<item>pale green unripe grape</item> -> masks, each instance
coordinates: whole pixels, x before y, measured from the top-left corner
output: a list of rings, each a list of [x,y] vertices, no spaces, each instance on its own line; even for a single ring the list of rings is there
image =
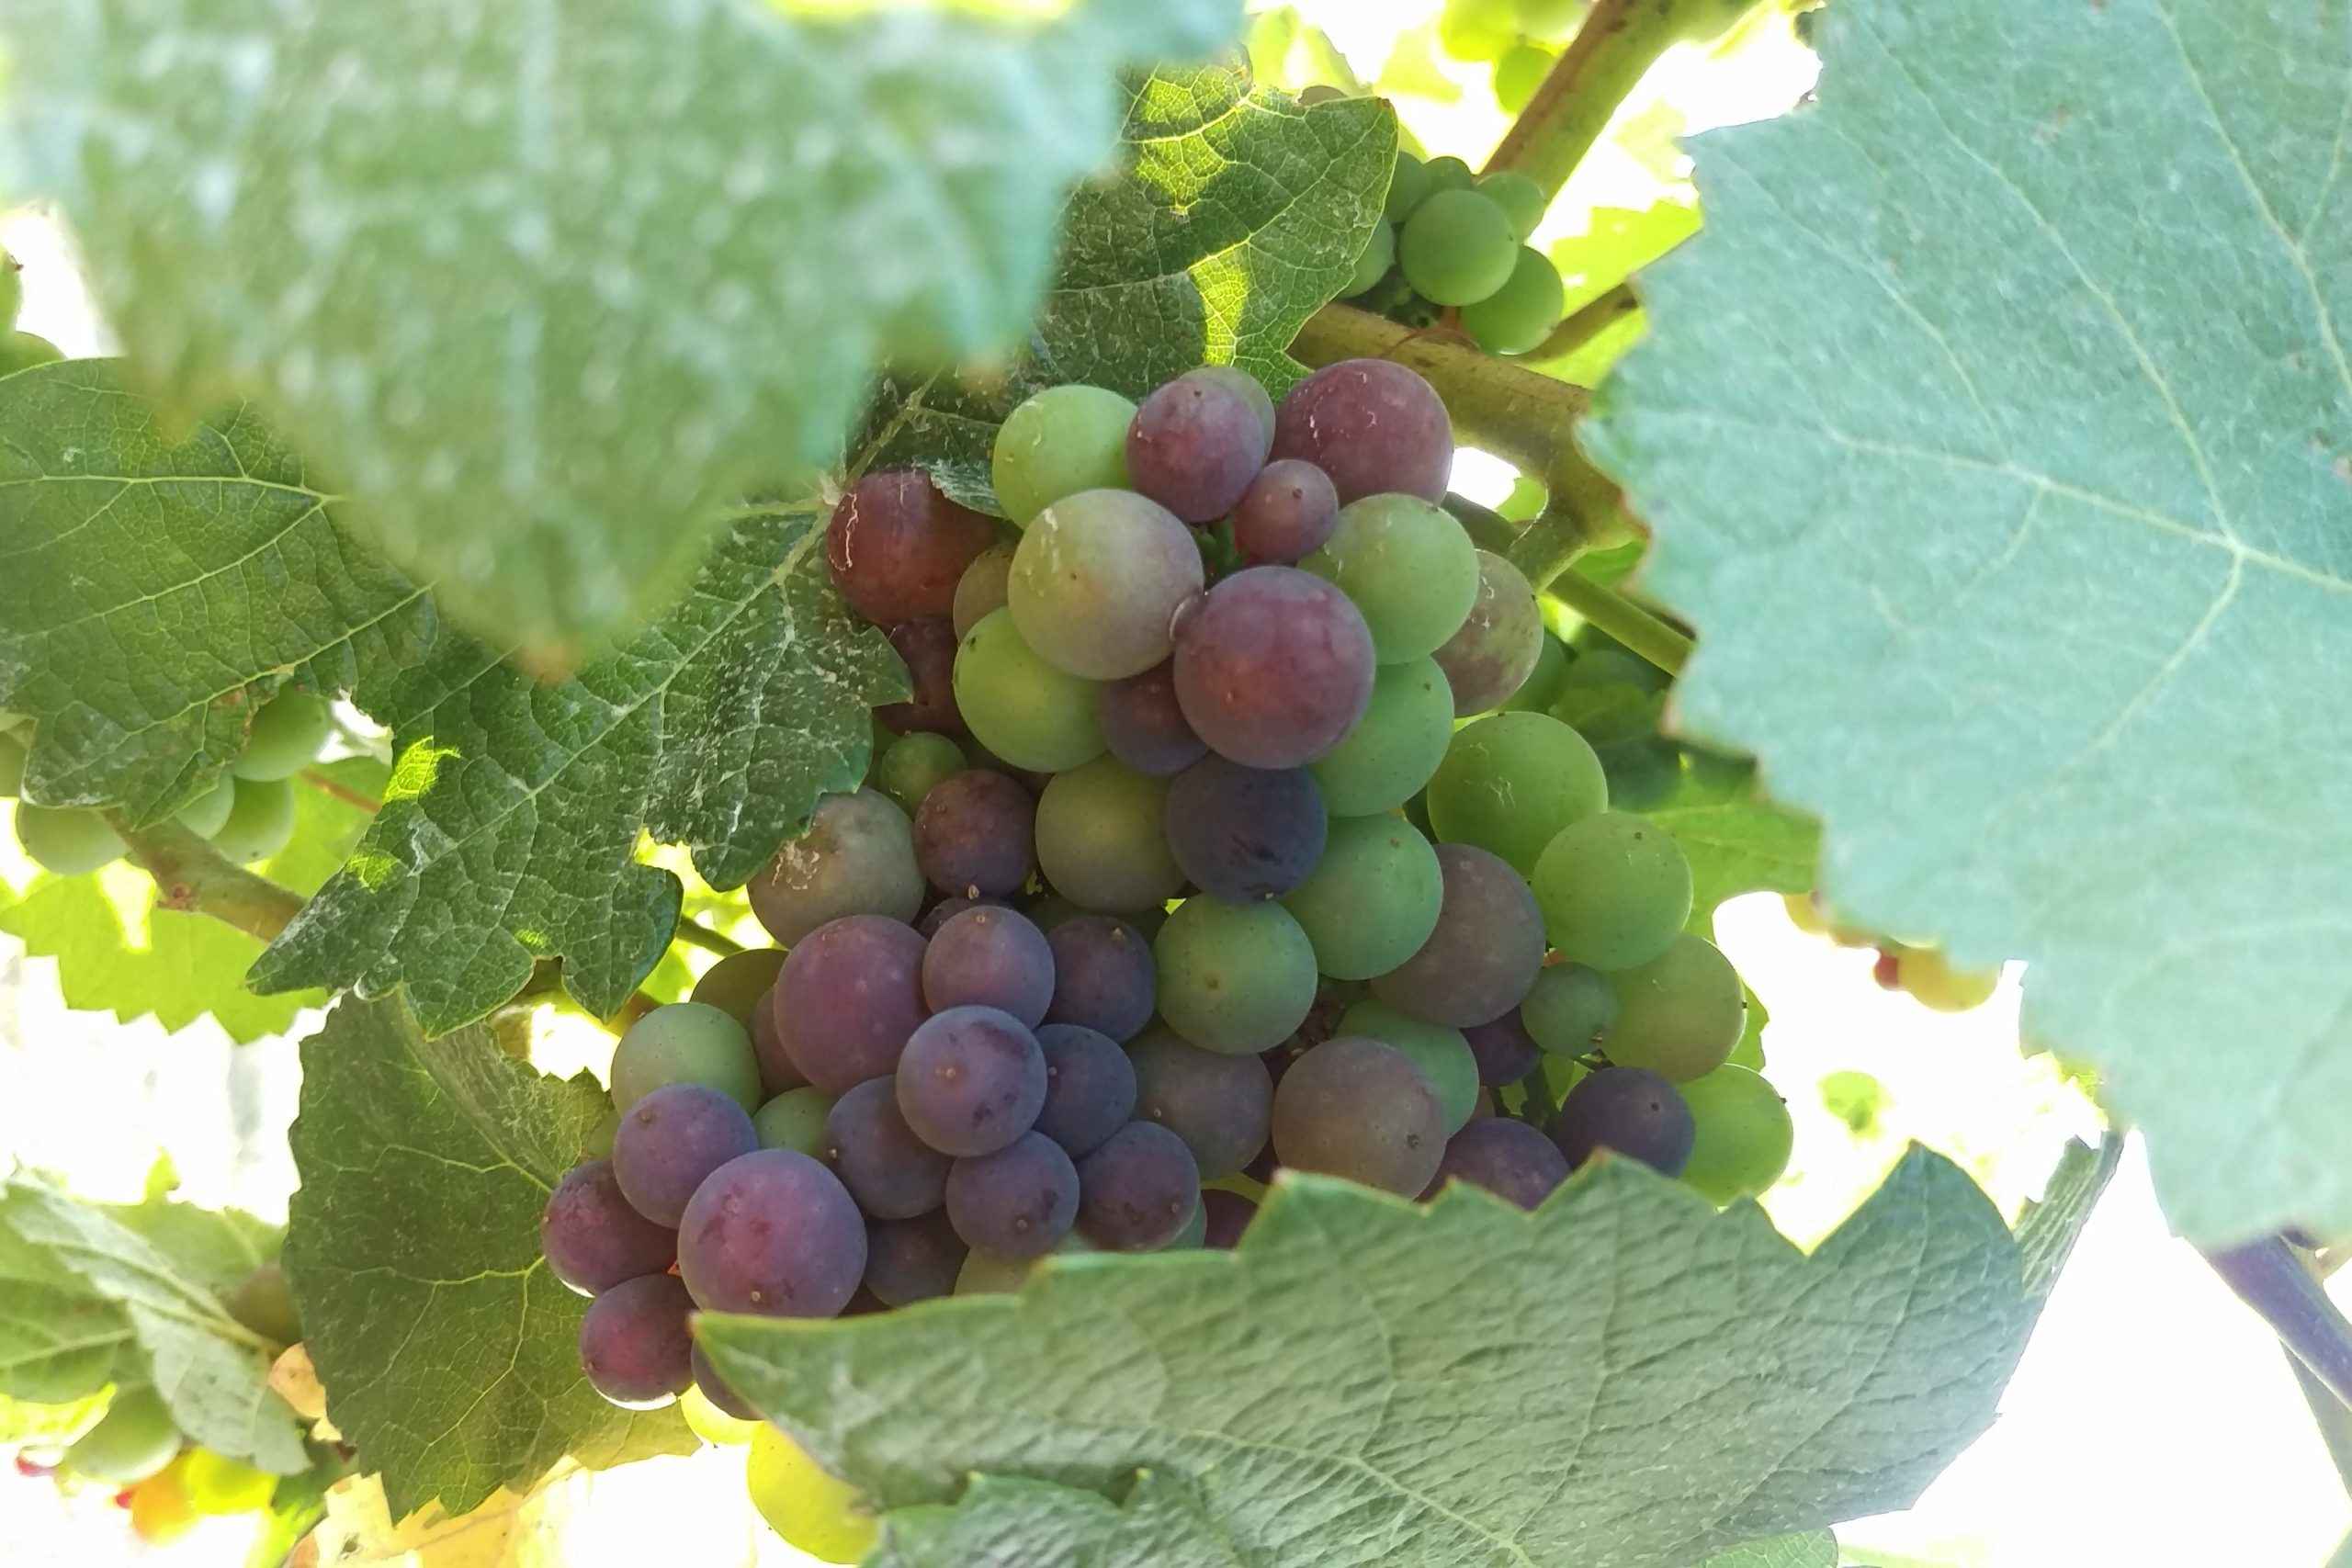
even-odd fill
[[[1399,149],[1391,182],[1386,197],[1384,216],[1393,225],[1401,223],[1431,189],[1428,170],[1422,160],[1408,152]]]
[[[1532,874],[1544,852],[1561,829],[1607,808],[1607,778],[1593,749],[1574,728],[1547,715],[1504,711],[1476,721],[1457,732],[1427,792],[1427,808],[1435,836],[1442,841],[1470,843],[1501,857],[1523,876]]]
[[[23,777],[28,753],[27,746],[13,734],[0,733],[0,797],[14,798],[21,793]]]
[[[1060,671],[1038,656],[1023,641],[1008,607],[985,615],[960,644],[954,666],[953,687],[958,708],[978,742],[1013,768],[1058,773],[1077,767],[1102,754],[1106,748],[1096,716],[1096,683]]]
[[[747,1445],[763,1423],[756,1419],[739,1419],[718,1408],[698,1387],[690,1385],[679,1397],[678,1408],[689,1429],[705,1441],[718,1447]]]
[[[689,1001],[657,1007],[632,1024],[616,1047],[610,1071],[612,1099],[622,1112],[654,1089],[677,1082],[699,1083],[727,1095],[752,1113],[763,1103],[758,1070],[748,1032],[735,1018],[710,1004]]]
[[[57,876],[75,876],[94,872],[119,858],[125,852],[125,843],[97,810],[74,807],[47,807],[20,802],[15,809],[16,831],[20,846],[36,863]]]
[[[1126,488],[1125,442],[1136,405],[1115,392],[1094,387],[1069,385],[1043,389],[1014,409],[1001,427],[991,451],[991,480],[1000,503],[1014,525],[1024,527],[1054,502],[1087,490]]]
[[[962,749],[947,736],[918,731],[897,739],[881,753],[872,780],[875,787],[897,804],[911,818],[918,810],[923,797],[943,779],[969,768],[970,763]]]
[[[287,781],[254,781],[237,779],[231,808],[220,827],[208,838],[224,857],[241,863],[254,863],[277,855],[291,840],[296,826],[296,805],[292,784]]]
[[[1428,161],[1424,167],[1425,188],[1421,200],[1448,190],[1468,190],[1475,185],[1475,175],[1463,160],[1452,155],[1442,155]]]
[[[1473,62],[1492,61],[1499,57],[1517,37],[1518,26],[1511,0],[1446,0],[1438,20],[1438,35],[1444,52],[1457,60]]]
[[[1749,1068],[1727,1065],[1678,1087],[1694,1119],[1692,1153],[1679,1179],[1718,1205],[1765,1191],[1784,1173],[1793,1149],[1793,1122],[1784,1101],[1769,1081]]]
[[[1392,223],[1385,217],[1377,220],[1348,281],[1340,289],[1340,298],[1354,298],[1370,290],[1385,276],[1395,259],[1396,235]]]
[[[1379,666],[1365,713],[1337,747],[1307,766],[1321,789],[1326,811],[1335,818],[1367,816],[1395,809],[1421,789],[1442,762],[1454,730],[1451,686],[1433,659]]]
[[[70,1473],[120,1485],[132,1485],[164,1470],[182,1447],[182,1438],[163,1400],[153,1388],[142,1386],[117,1392],[100,1420],[67,1449],[60,1468]]]
[[[1558,60],[1557,52],[1523,40],[1512,47],[1494,66],[1492,85],[1498,106],[1508,113],[1516,115],[1525,108]]]
[[[236,783],[233,774],[224,773],[214,785],[187,803],[175,816],[178,824],[201,837],[210,838],[225,825],[234,804]]]
[[[862,1562],[879,1539],[878,1517],[863,1494],[824,1470],[818,1462],[774,1424],[762,1423],[752,1437],[746,1472],[747,1492],[756,1510],[786,1543],[824,1562],[849,1564]]]
[[[1307,879],[1281,900],[1308,937],[1320,973],[1337,980],[1366,980],[1393,969],[1417,953],[1435,928],[1442,903],[1442,876],[1434,849],[1414,826],[1394,812],[1373,816],[1335,818],[1329,822],[1325,853]]]
[[[1315,950],[1295,919],[1278,903],[1235,904],[1196,895],[1173,911],[1154,942],[1161,1016],[1170,1028],[1195,1046],[1228,1054],[1259,1054],[1286,1040],[1306,1019],[1317,994]]]
[[[752,948],[723,956],[699,977],[686,999],[719,1008],[749,1030],[753,1013],[766,998],[780,972],[787,953],[781,947]]]
[[[41,365],[63,360],[64,355],[57,347],[46,339],[28,331],[0,332],[0,378]]]
[[[753,1124],[762,1147],[789,1149],[818,1158],[824,1141],[825,1121],[836,1099],[811,1086],[788,1090],[767,1100],[753,1115]]]
[[[1620,1009],[1614,991],[1604,976],[1582,964],[1565,963],[1544,966],[1520,1008],[1521,1019],[1530,1036],[1547,1051],[1568,1056],[1582,1055],[1601,1048]]]
[[[956,584],[950,621],[958,638],[965,637],[983,617],[1008,604],[1010,576],[1018,544],[1005,539],[988,547],[969,564]]]
[[[1182,890],[1185,878],[1167,844],[1165,817],[1170,781],[1143,775],[1107,755],[1054,777],[1040,795],[1035,820],[1038,865],[1048,885],[1082,909],[1125,915],[1158,908]]]
[[[1173,626],[1180,609],[1201,597],[1205,586],[1204,562],[1192,531],[1173,513],[1146,496],[1122,489],[1097,489],[1062,497],[1032,520],[1017,548],[1008,588],[1008,606],[1023,642],[1043,660],[1069,674],[1094,681],[1117,680],[1142,673],[1168,659],[1173,650]]]
[[[254,713],[243,751],[230,766],[239,779],[262,782],[288,778],[314,760],[332,730],[332,707],[325,698],[309,693],[283,690]]]
[[[1480,1086],[1476,1058],[1460,1030],[1418,1021],[1374,998],[1366,998],[1351,1005],[1341,1016],[1334,1034],[1365,1036],[1388,1044],[1411,1059],[1426,1078],[1444,1117],[1448,1138],[1467,1123],[1475,1109]]]
[[[1517,237],[1524,242],[1539,225],[1550,202],[1542,186],[1532,178],[1515,170],[1501,170],[1477,176],[1475,188],[1502,208]]]
[[[1745,1022],[1745,991],[1736,969],[1713,944],[1688,932],[1677,935],[1659,956],[1643,964],[1608,975],[1619,1009],[1604,1042],[1609,1059],[1620,1066],[1645,1067],[1679,1083],[1687,1083],[1722,1067],[1739,1041]]]
[[[1584,17],[1588,8],[1588,0],[1516,0],[1517,24],[1522,32],[1538,37],[1557,38],[1568,33]]]
[[[1404,225],[1398,237],[1397,258],[1407,281],[1426,299],[1442,305],[1466,305],[1492,295],[1508,281],[1515,265],[1519,244],[1509,217],[1498,204],[1475,189],[1442,190],[1427,197]]]
[[[968,1254],[957,1276],[953,1293],[958,1295],[988,1293],[1012,1293],[1020,1290],[1036,1260],[1026,1258],[1010,1258],[974,1248]]]
[[[1569,960],[1601,970],[1623,970],[1649,961],[1664,952],[1690,918],[1693,898],[1692,869],[1671,834],[1643,817],[1606,810],[1566,826],[1544,849],[1529,880],[1553,948]]]
[[[1544,638],[1534,668],[1515,694],[1503,705],[1503,711],[1546,712],[1558,695],[1569,665],[1566,647],[1547,633]]]
[[[11,328],[21,309],[23,294],[21,266],[5,247],[0,247],[0,329]]]
[[[1374,639],[1376,660],[1383,665],[1408,662],[1433,653],[1460,628],[1476,600],[1480,577],[1476,547],[1459,523],[1446,511],[1415,495],[1384,494],[1363,497],[1341,508],[1332,536],[1298,565],[1339,586],[1361,612]]]
[[[1541,346],[1565,314],[1565,289],[1554,264],[1538,251],[1521,246],[1509,279],[1493,295],[1462,308],[1461,323],[1481,348],[1497,355],[1522,355]]]

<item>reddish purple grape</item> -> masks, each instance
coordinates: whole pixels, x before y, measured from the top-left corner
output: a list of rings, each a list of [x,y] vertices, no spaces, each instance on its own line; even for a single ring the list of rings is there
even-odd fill
[[[779,1147],[745,1155],[715,1171],[690,1201],[680,1232],[679,1276],[695,1302],[705,1309],[778,1316],[827,1317],[836,1315],[855,1292],[867,1264],[865,1225],[850,1193],[831,1171],[807,1156]]]
[[[837,504],[826,532],[826,555],[833,581],[852,608],[867,620],[887,629],[918,618],[950,615],[956,585],[965,569],[996,539],[993,522],[950,501],[921,469],[900,469],[865,474]]]
[[[906,812],[894,801],[876,790],[863,788],[822,797],[812,811],[808,831],[781,844],[770,863],[752,878],[745,890],[755,915],[781,947],[793,948],[825,922],[854,915],[877,915],[899,920],[912,920],[927,890],[916,860],[914,832]]]
[[[948,618],[930,616],[900,623],[888,633],[892,646],[908,666],[915,694],[910,701],[887,705],[875,709],[876,718],[899,734],[922,731],[958,737],[967,733],[953,692],[953,667],[959,641]]]
[[[615,1136],[612,1168],[616,1183],[633,1208],[657,1224],[676,1226],[695,1190],[714,1169],[760,1146],[750,1115],[730,1096],[700,1084],[681,1082],[665,1085],[644,1095],[621,1114]]]
[[[1046,1096],[1047,1069],[1035,1036],[1016,1018],[992,1007],[960,1006],[933,1015],[910,1037],[895,1074],[899,1108],[916,1134],[933,1149],[960,1157],[986,1155],[1008,1145],[1033,1127]]]
[[[578,1355],[590,1384],[609,1402],[629,1408],[649,1408],[667,1403],[691,1385],[693,1342],[689,1324],[695,1303],[679,1280],[664,1272],[625,1280],[602,1292],[590,1305],[580,1325]]]
[[[1064,920],[1046,934],[1055,966],[1055,992],[1046,1015],[1046,1023],[1080,1025],[1119,1043],[1133,1037],[1150,1019],[1156,1004],[1156,964],[1149,943],[1136,928],[1117,917],[1080,914]]]
[[[1070,1230],[1080,1205],[1080,1179],[1069,1156],[1057,1142],[1033,1131],[991,1155],[958,1159],[950,1173],[945,1192],[946,1213],[956,1232],[968,1246],[1001,1258],[1033,1258],[1051,1250]]]
[[[760,1413],[718,1375],[699,1345],[692,1350],[691,1362],[693,1381],[703,1396],[723,1413],[739,1420],[750,1421],[762,1419]]]
[[[825,1162],[865,1214],[876,1219],[909,1219],[940,1206],[951,1159],[925,1145],[907,1122],[897,1103],[895,1077],[883,1076],[857,1085],[837,1099],[825,1122],[822,1149]]]
[[[791,950],[778,981],[777,1029],[791,1062],[808,1083],[837,1096],[854,1085],[892,1072],[907,1039],[928,1013],[922,996],[921,969],[926,942],[913,928],[895,919],[860,914],[821,925]]]
[[[863,1287],[887,1306],[897,1306],[951,1294],[969,1247],[956,1234],[945,1213],[934,1212],[913,1219],[870,1223],[867,1233],[867,1259]]]
[[[1442,1159],[1446,1139],[1444,1114],[1420,1068],[1400,1051],[1367,1037],[1342,1035],[1313,1048],[1293,1063],[1275,1091],[1272,1118],[1272,1144],[1282,1166],[1339,1176],[1404,1196],[1416,1196],[1426,1189]]]
[[[1047,1090],[1034,1130],[1053,1140],[1074,1158],[1091,1152],[1135,1116],[1137,1085],[1136,1068],[1127,1053],[1105,1034],[1078,1024],[1048,1023],[1035,1032],[1047,1067]]]
[[[1255,403],[1224,378],[1193,372],[1177,377],[1145,398],[1131,423],[1125,445],[1130,486],[1191,525],[1208,523],[1231,512],[1266,460],[1270,437]]]
[[[1254,1055],[1230,1055],[1202,1050],[1163,1028],[1148,1032],[1129,1048],[1136,1083],[1135,1120],[1163,1125],[1181,1138],[1193,1156],[1201,1179],[1214,1180],[1237,1174],[1264,1148],[1270,1133],[1273,1084],[1265,1064]]]
[[[943,922],[927,947],[922,971],[925,999],[935,1011],[967,1005],[991,1008],[1009,1013],[1032,1029],[1041,1022],[1054,993],[1053,952],[1045,935],[1025,917],[1011,909],[973,908]]]
[[[1232,513],[1234,543],[1245,558],[1258,564],[1293,565],[1323,546],[1336,529],[1340,501],[1329,477],[1313,463],[1286,457],[1268,464],[1251,483]]]
[[[1112,755],[1135,772],[1156,777],[1172,776],[1204,757],[1209,750],[1184,716],[1176,694],[1172,658],[1140,674],[1101,684],[1097,692],[1097,721]]]
[[[1329,827],[1320,789],[1312,774],[1303,769],[1268,770],[1250,768],[1213,755],[1178,775],[1169,789],[1165,815],[1167,841],[1179,867],[1203,892],[1235,902],[1282,897],[1302,884],[1322,859]]]
[[[1035,800],[1026,787],[1006,773],[974,768],[942,780],[924,795],[913,822],[916,856],[924,876],[941,892],[1006,897],[1017,892],[1035,867]]]
[[[677,1241],[675,1232],[643,1217],[624,1197],[608,1159],[591,1159],[568,1169],[552,1192],[543,1213],[540,1234],[543,1253],[554,1276],[571,1290],[591,1296],[629,1279],[664,1272],[674,1259]]]
[[[1388,360],[1362,357],[1328,366],[1297,383],[1279,404],[1272,457],[1302,459],[1316,464],[1330,478],[1342,506],[1367,495],[1403,492],[1437,503],[1447,491],[1454,446],[1446,409],[1430,384],[1408,367]]]
[[[1525,1210],[1532,1210],[1566,1179],[1569,1164],[1551,1140],[1535,1129],[1515,1120],[1491,1117],[1469,1121],[1448,1143],[1437,1172],[1422,1197],[1434,1197],[1449,1181],[1457,1179],[1476,1185]]]
[[[1311,573],[1287,567],[1256,567],[1240,571],[1216,585],[1178,631],[1174,661],[1176,689],[1183,716],[1211,750],[1232,761],[1260,769],[1295,768],[1332,750],[1363,716],[1371,697],[1374,671],[1374,641],[1362,615],[1339,587]]]
[[[1008,899],[992,896],[977,896],[957,894],[940,897],[916,924],[917,931],[928,940],[935,935],[944,925],[956,916],[974,908],[1012,908]]]
[[[1696,1134],[1691,1110],[1673,1082],[1645,1068],[1612,1066],[1595,1071],[1578,1081],[1567,1093],[1551,1130],[1552,1137],[1569,1167],[1581,1167],[1600,1148],[1637,1160],[1669,1177],[1679,1176],[1688,1164]]]
[[[1209,1248],[1229,1250],[1238,1245],[1243,1233],[1258,1213],[1258,1205],[1243,1195],[1220,1189],[1207,1189],[1202,1194],[1205,1224],[1204,1246]]]
[[[752,1010],[749,1030],[758,1066],[763,1100],[807,1085],[808,1080],[793,1062],[785,1047],[779,1018],[781,984],[773,985]]]
[[[1431,656],[1447,679],[1457,718],[1500,708],[1526,682],[1540,658],[1546,635],[1533,589],[1516,567],[1499,556],[1481,549],[1477,594],[1464,623]]]
[[[1477,1063],[1481,1085],[1497,1087],[1518,1082],[1533,1069],[1541,1055],[1541,1047],[1528,1032],[1517,1007],[1487,1023],[1464,1027],[1462,1032]]]
[[[1182,1139],[1165,1127],[1147,1122],[1129,1122],[1078,1164],[1080,1194],[1078,1228],[1088,1240],[1107,1250],[1145,1251],[1162,1247],[1184,1231],[1201,1197],[1197,1164]]]
[[[1498,1019],[1525,998],[1542,966],[1545,945],[1542,915],[1524,879],[1502,858],[1469,844],[1445,843],[1435,847],[1444,887],[1437,926],[1421,948],[1401,966],[1371,981],[1375,997],[1414,1018],[1460,1028]]]

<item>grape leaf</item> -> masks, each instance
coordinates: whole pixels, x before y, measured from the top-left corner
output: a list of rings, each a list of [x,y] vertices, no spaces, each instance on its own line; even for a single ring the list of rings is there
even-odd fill
[[[238,1209],[213,1210],[160,1196],[140,1203],[100,1205],[103,1213],[146,1242],[186,1280],[216,1296],[223,1296],[260,1265],[276,1258],[283,1242],[283,1228]]]
[[[870,707],[908,694],[906,673],[885,639],[843,607],[824,568],[820,529],[806,516],[758,513],[737,520],[679,604],[616,651],[556,685],[542,684],[462,634],[446,633],[427,662],[359,695],[363,705],[393,729],[397,761],[383,807],[352,857],[255,963],[249,982],[261,992],[356,986],[364,997],[401,989],[426,1032],[436,1034],[481,1017],[521,989],[537,958],[561,957],[564,987],[596,1017],[612,1015],[668,947],[681,902],[678,878],[636,859],[641,828],[661,841],[686,844],[705,879],[724,887],[746,881],[807,818],[820,795],[857,785],[871,745]]]
[[[1714,909],[1726,899],[1757,889],[1802,894],[1813,888],[1820,829],[1812,818],[1769,797],[1758,784],[1752,766],[1727,759],[1686,760],[1671,795],[1641,813],[1668,830],[1690,864],[1693,883],[1692,927],[1711,934]]]
[[[85,242],[98,291],[150,380],[208,403],[224,389],[254,395],[299,447],[349,485],[348,515],[467,622],[564,666],[680,588],[712,536],[711,509],[777,470],[831,463],[872,369],[885,356],[946,362],[1016,342],[1049,275],[1051,219],[1068,186],[1108,152],[1118,124],[1120,62],[1209,51],[1238,31],[1239,0],[1095,0],[1059,20],[1025,26],[933,10],[814,19],[735,0],[575,4],[551,9],[420,0],[387,10],[317,0],[21,0],[0,24],[13,67],[0,168],[13,189],[57,196]]]
[[[99,1393],[119,1371],[142,1382],[136,1341],[124,1310],[94,1289],[45,1246],[25,1238],[6,1224],[0,1224],[0,1397],[48,1407],[83,1401]]]
[[[1285,1177],[1235,1254],[1057,1257],[1015,1297],[968,1297],[832,1325],[706,1315],[700,1339],[729,1383],[887,1509],[947,1501],[972,1471],[1101,1491],[1141,1468],[1186,1481],[1199,1503],[1163,1509],[1153,1522],[1194,1552],[1309,1567],[1391,1562],[1680,1568],[1724,1546],[1905,1504],[1987,1423],[2032,1321],[2017,1246],[1983,1194],[1949,1161],[1915,1148],[1875,1195],[1808,1259],[1747,1203],[1723,1214],[1631,1162],[1605,1162],[1578,1175],[1532,1218],[1460,1186],[1425,1210],[1326,1179]]]
[[[2143,1129],[2168,1219],[2193,1240],[2222,1244],[2298,1220],[2326,1232],[2352,1226],[2352,1167],[2340,1156],[2352,1105],[2352,970],[2342,962],[2352,900],[2352,705],[2315,698],[2312,673],[2352,665],[2352,373],[2337,322],[2352,306],[2352,201],[2336,200],[2352,78],[2342,6],[2248,7],[2223,0],[2114,0],[2084,8],[2021,1],[1857,0],[1822,13],[1820,105],[1801,117],[1710,133],[1693,145],[1708,228],[1644,278],[1653,334],[1619,367],[1586,441],[1658,531],[1649,586],[1702,633],[1679,701],[1685,724],[1763,757],[1776,794],[1828,824],[1824,893],[1849,919],[1934,939],[1965,966],[2025,958],[2027,1036],[2098,1067],[2110,1105]]]
[[[1700,1568],[1837,1568],[1840,1554],[1835,1536],[1826,1529],[1754,1541],[1708,1558]]]
[[[2095,1147],[2077,1142],[2069,1143],[2040,1201],[2027,1205],[2015,1231],[2023,1255],[2026,1289],[2038,1299],[2046,1299],[2058,1279],[2085,1224],[2120,1165],[2124,1139],[2111,1133]]]
[[[1098,1492],[1024,1478],[976,1474],[955,1506],[925,1504],[893,1510],[885,1516],[886,1540],[865,1568],[966,1568],[969,1564],[1021,1562],[1070,1564],[1151,1564],[1153,1568],[1242,1568],[1252,1557],[1222,1531],[1190,1488],[1166,1472],[1146,1471],[1136,1474],[1121,1503]]]
[[[379,1473],[395,1519],[433,1502],[463,1515],[504,1485],[521,1491],[566,1456],[594,1465],[692,1449],[695,1442],[673,1409],[630,1413],[608,1404],[585,1383],[575,1348],[585,1302],[551,1277],[537,1248],[537,1221],[548,1193],[609,1104],[592,1078],[552,1079],[500,1053],[481,1029],[427,1040],[396,1002],[344,999],[302,1046],[302,1095],[290,1139],[301,1182],[293,1198],[284,1258],[317,1372],[332,1395],[331,1416],[368,1471]]]

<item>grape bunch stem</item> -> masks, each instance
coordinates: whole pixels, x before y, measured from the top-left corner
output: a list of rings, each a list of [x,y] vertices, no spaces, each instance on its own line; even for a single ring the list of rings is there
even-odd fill
[[[268,942],[285,929],[304,904],[302,897],[228,860],[204,839],[171,821],[134,829],[123,813],[108,811],[107,820],[127,845],[128,858],[154,880],[161,908],[205,914]]]

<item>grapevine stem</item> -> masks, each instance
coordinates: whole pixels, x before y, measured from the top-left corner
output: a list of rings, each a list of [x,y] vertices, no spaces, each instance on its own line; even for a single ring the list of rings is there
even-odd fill
[[[1612,116],[1659,57],[1683,37],[1702,34],[1736,13],[1726,0],[1596,0],[1583,25],[1487,162],[1484,173],[1513,169],[1534,179],[1549,197],[1556,195],[1600,136]]]
[[[307,769],[300,774],[304,783],[371,816],[380,810],[381,803],[374,797],[343,784],[318,769]]]
[[[1641,308],[1630,282],[1620,283],[1567,315],[1544,342],[1526,356],[1532,361],[1562,359],[1578,351],[1610,327]]]
[[[2283,1239],[2274,1236],[2236,1247],[2206,1252],[2207,1260],[2240,1298],[2268,1322],[2281,1342],[2342,1404],[2352,1405],[2352,1325],[2328,1297],[2305,1263]]]
[[[746,950],[741,944],[727,935],[681,915],[673,932],[674,940],[725,956],[740,953]]]
[[[1587,621],[1668,674],[1679,675],[1694,649],[1693,641],[1675,627],[1610,588],[1578,573],[1559,570],[1543,586]]]
[[[206,914],[266,942],[276,939],[303,906],[302,897],[228,860],[202,838],[168,820],[147,828],[131,828],[119,813],[108,812],[107,819],[126,844],[129,858],[153,879],[162,908]]]

